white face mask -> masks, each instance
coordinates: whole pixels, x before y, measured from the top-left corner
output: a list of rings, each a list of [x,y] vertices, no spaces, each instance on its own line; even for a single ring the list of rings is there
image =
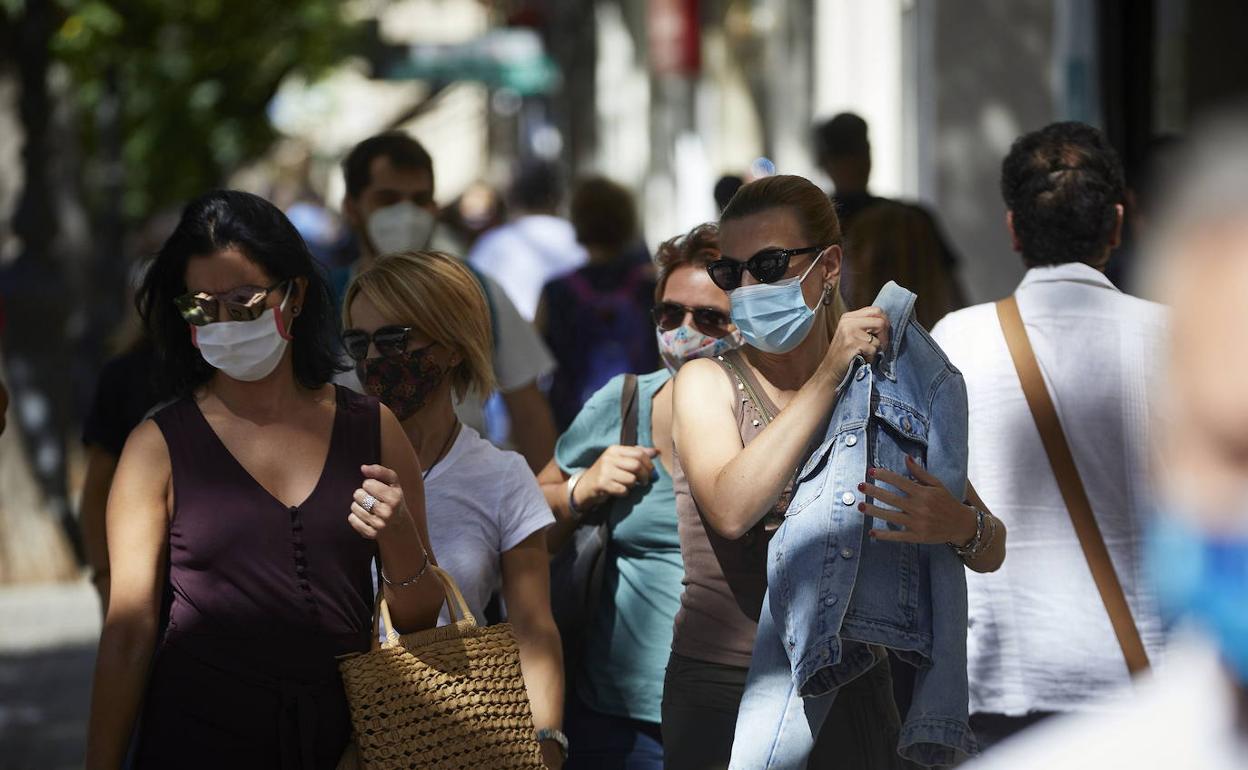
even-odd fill
[[[400,252],[426,249],[431,239],[436,222],[432,213],[408,201],[402,201],[377,210],[370,215],[366,224],[367,233],[378,256]]]
[[[281,314],[289,297],[290,287],[280,307],[270,309],[253,321],[221,321],[200,326],[192,326],[192,340],[206,362],[235,380],[250,382],[262,380],[275,370],[287,348],[290,338],[285,329]]]

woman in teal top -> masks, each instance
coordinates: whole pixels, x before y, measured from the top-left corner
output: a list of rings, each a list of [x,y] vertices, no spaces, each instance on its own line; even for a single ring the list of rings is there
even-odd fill
[[[552,552],[563,546],[586,512],[609,504],[605,519],[609,532],[602,586],[578,670],[568,672],[571,687],[564,727],[571,745],[567,768],[662,770],[663,756],[660,729],[664,673],[670,654],[673,620],[680,603],[684,571],[678,535],[674,492],[668,465],[671,456],[672,372],[690,358],[718,355],[741,344],[739,334],[729,320],[729,297],[712,283],[705,267],[719,256],[716,226],[707,224],[661,245],[657,257],[659,272],[654,313],[659,347],[667,369],[637,376],[637,446],[621,446],[621,401],[625,377],[619,375],[592,396],[556,445],[555,457],[538,477],[558,521],[547,533]]]

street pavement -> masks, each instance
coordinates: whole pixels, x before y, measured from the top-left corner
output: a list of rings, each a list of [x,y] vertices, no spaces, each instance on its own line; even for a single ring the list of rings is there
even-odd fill
[[[0,770],[59,770],[83,766],[91,678],[100,623],[98,598],[87,580],[67,583],[0,587]]]

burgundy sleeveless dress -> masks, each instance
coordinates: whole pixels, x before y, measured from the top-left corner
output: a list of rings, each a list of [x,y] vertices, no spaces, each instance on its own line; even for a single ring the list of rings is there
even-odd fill
[[[175,506],[170,528],[169,577],[166,592],[167,625],[157,648],[141,719],[136,764],[138,768],[251,768],[303,770],[335,767],[350,737],[349,713],[335,657],[370,648],[373,588],[370,565],[377,552],[375,543],[358,535],[347,522],[353,492],[362,480],[359,466],[380,461],[379,407],[375,400],[337,387],[337,405],[327,460],[315,489],[304,503],[290,508],[270,495],[229,453],[192,399],[182,399],[154,416],[170,450]]]

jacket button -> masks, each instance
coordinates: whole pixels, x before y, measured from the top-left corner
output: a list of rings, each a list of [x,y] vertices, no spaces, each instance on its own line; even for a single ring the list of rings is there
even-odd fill
[[[853,549],[846,547],[841,550],[840,553],[841,557],[845,559],[850,559],[853,557],[854,553]]]
[[[853,505],[856,501],[856,497],[853,493],[849,492],[845,492],[842,497],[842,501],[844,505],[849,506]]]
[[[912,431],[913,424],[909,417],[903,417],[902,422],[902,429],[908,432]]]
[[[858,369],[858,371],[855,376],[856,380],[860,381],[864,379],[867,373],[867,367],[864,365]]]
[[[830,606],[835,605],[839,598],[835,595],[828,595],[824,600],[825,605]]]
[[[851,434],[845,439],[846,446],[852,447],[856,445],[858,442],[857,436],[855,434]]]

